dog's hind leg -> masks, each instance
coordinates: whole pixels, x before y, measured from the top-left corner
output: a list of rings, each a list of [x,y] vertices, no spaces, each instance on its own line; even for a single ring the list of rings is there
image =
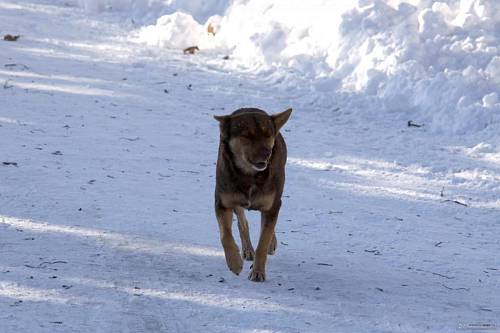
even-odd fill
[[[254,260],[255,253],[253,247],[251,243],[249,232],[249,226],[243,208],[239,207],[234,209],[237,216],[238,222],[238,226],[241,240],[242,248],[242,255],[243,259],[250,261]]]
[[[236,243],[232,234],[232,218],[233,214],[232,209],[228,209],[220,206],[216,204],[215,211],[217,218],[219,226],[220,236],[221,242],[223,246],[225,254],[226,262],[230,270],[238,276],[243,267],[243,261],[240,255],[238,247]]]

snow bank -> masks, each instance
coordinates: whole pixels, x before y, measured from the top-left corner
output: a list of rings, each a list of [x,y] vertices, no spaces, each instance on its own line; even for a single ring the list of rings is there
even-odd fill
[[[197,44],[203,52],[217,56],[230,55],[233,65],[253,70],[265,75],[279,75],[290,89],[306,82],[310,99],[320,103],[332,103],[340,94],[351,96],[348,107],[362,109],[369,105],[371,112],[400,112],[434,130],[455,134],[479,131],[500,125],[500,2],[496,0],[455,0],[433,1],[425,0],[391,1],[365,0],[353,1],[253,0],[215,1],[166,1],[167,5],[179,8],[182,12],[159,17],[155,24],[142,28],[138,33],[139,41],[163,47],[179,48]],[[219,14],[208,18],[210,3],[214,4],[212,14]],[[187,2],[200,4],[187,7]]]

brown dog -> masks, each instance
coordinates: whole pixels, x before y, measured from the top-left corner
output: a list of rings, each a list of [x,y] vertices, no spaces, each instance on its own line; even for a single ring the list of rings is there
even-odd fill
[[[242,257],[247,260],[255,260],[249,277],[253,281],[264,281],[267,254],[274,254],[277,244],[274,230],[277,221],[285,179],[285,165],[287,157],[287,151],[285,142],[279,131],[289,118],[292,109],[273,115],[268,115],[265,111],[253,108],[238,109],[230,115],[214,117],[220,124],[220,140],[216,174],[215,205],[215,211],[219,226],[221,241],[224,249],[226,261],[230,270],[237,275],[241,272],[243,265]],[[244,213],[244,209],[261,211],[261,232],[259,242],[255,253],[250,240],[248,223]],[[236,214],[242,245],[241,255],[232,234],[232,224],[233,210]]]

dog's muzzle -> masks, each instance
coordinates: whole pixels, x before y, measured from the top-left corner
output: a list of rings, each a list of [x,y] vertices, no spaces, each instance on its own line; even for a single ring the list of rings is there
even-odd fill
[[[268,164],[268,162],[260,162],[256,163],[252,163],[252,168],[257,171],[263,171],[267,168]]]

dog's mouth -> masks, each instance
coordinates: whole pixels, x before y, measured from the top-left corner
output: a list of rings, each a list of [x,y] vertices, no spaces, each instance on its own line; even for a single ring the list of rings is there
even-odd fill
[[[262,171],[266,169],[268,164],[267,162],[259,162],[255,163],[251,163],[254,170],[258,171]]]

